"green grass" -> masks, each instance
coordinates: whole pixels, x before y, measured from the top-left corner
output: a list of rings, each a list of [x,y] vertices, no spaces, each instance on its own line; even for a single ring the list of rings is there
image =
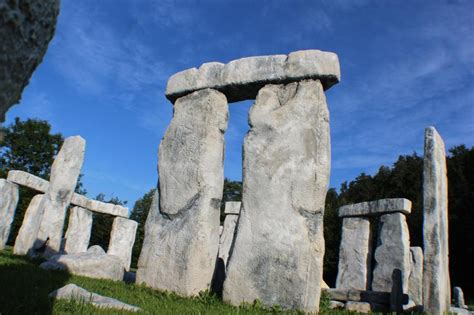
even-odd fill
[[[0,314],[4,315],[15,314],[131,314],[123,311],[98,309],[84,302],[66,301],[56,301],[48,297],[49,293],[69,283],[74,283],[90,291],[103,295],[115,298],[119,300],[139,307],[143,309],[143,314],[302,314],[297,312],[283,312],[277,308],[267,309],[262,306],[258,302],[251,305],[235,307],[225,304],[214,295],[204,294],[194,298],[183,298],[171,293],[157,291],[141,286],[114,281],[92,279],[68,274],[67,272],[42,270],[38,267],[39,261],[33,261],[23,257],[15,256],[11,253],[11,248],[0,253]],[[344,312],[326,310],[327,298],[322,298],[322,314],[343,314]]]

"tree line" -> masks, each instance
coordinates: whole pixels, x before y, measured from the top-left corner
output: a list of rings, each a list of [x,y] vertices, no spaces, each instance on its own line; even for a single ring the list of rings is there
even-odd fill
[[[337,214],[338,207],[348,204],[385,198],[406,198],[412,201],[412,212],[407,218],[410,234],[411,246],[423,246],[422,229],[422,188],[423,158],[415,152],[411,155],[402,155],[390,166],[381,166],[374,175],[362,173],[353,180],[343,182],[338,190],[331,188],[327,192],[324,220],[324,232],[326,247],[324,262],[324,278],[330,286],[334,286],[337,270],[342,221]],[[474,184],[474,147],[468,148],[463,144],[450,149],[447,159],[448,169],[450,272],[452,286],[461,286],[468,297],[474,295],[474,271],[472,267],[474,263]],[[52,162],[64,139],[61,134],[52,134],[49,122],[31,119],[22,121],[17,118],[14,123],[3,129],[4,139],[0,146],[0,177],[5,178],[8,171],[12,169],[23,170],[48,180]],[[155,189],[152,189],[135,202],[130,218],[139,223],[132,259],[132,266],[136,266],[144,237],[144,227]],[[105,215],[95,214],[90,245],[101,245],[106,251],[108,243],[113,217]],[[24,212],[35,192],[20,187],[20,199],[11,232],[9,243],[13,243],[23,218]],[[223,210],[226,201],[242,201],[242,182],[225,179],[221,210],[221,223],[224,218]],[[123,205],[127,202],[115,197],[107,199],[104,194],[99,194],[96,199]],[[373,238],[376,245],[377,227],[377,220],[372,218]],[[76,188],[76,192],[87,194],[80,179]]]

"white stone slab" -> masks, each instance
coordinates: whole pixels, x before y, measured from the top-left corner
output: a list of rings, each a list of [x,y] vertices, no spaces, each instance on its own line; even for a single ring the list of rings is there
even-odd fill
[[[214,62],[202,64],[200,68],[192,68],[174,74],[168,81],[166,91],[166,97],[174,103],[176,99],[201,89],[210,88],[215,89],[225,94],[229,102],[235,102],[247,99],[255,99],[260,89],[267,84],[277,84],[295,82],[307,79],[320,80],[325,90],[340,81],[340,69],[338,57],[335,53],[316,50],[304,50],[290,53],[289,55],[277,55],[248,57],[231,61],[227,64]]]
[[[92,226],[93,218],[92,212],[80,207],[73,207],[70,212],[68,227],[65,236],[65,252],[68,254],[87,252],[88,247],[90,239]]]
[[[409,214],[411,211],[412,204],[410,200],[402,198],[390,198],[388,199],[383,199],[367,202],[363,202],[355,204],[346,205],[339,208],[339,217],[360,216],[367,216],[380,215],[388,213],[399,212],[406,214]]]
[[[11,225],[13,221],[16,208],[18,203],[19,193],[19,189],[17,185],[8,181],[4,179],[0,179],[0,250],[4,249],[10,235]]]
[[[120,257],[122,260],[126,271],[130,270],[131,259],[132,255],[132,251],[135,240],[138,223],[132,220],[119,217],[116,217],[113,222],[107,254],[114,255]]]

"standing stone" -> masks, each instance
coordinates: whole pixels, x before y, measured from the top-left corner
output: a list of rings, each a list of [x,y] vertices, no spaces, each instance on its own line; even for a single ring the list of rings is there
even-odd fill
[[[255,103],[250,110],[249,119],[250,129],[244,141],[243,182],[243,197],[241,214],[238,223],[234,246],[228,263],[223,295],[224,300],[234,305],[259,300],[265,305],[279,305],[286,309],[297,309],[307,312],[317,312],[319,308],[320,286],[322,279],[324,248],[323,225],[323,215],[330,170],[330,149],[329,116],[322,84],[318,81],[306,80],[285,85],[267,85],[260,90]]]
[[[59,0],[22,0],[20,1],[0,1],[0,36],[2,44],[0,46],[0,123],[4,121],[5,117],[5,113],[9,107],[19,102],[23,89],[27,84],[33,72],[41,61],[54,34],[57,18],[59,11]]]
[[[423,209],[424,207],[423,222],[424,259],[423,278],[423,303],[425,312],[432,314],[441,314],[449,312],[451,297],[449,270],[448,224],[448,190],[445,148],[444,142],[434,127],[428,127],[425,131],[424,156],[423,181]]]
[[[44,194],[39,194],[34,196],[31,200],[29,205],[25,213],[22,224],[16,238],[13,250],[13,253],[17,255],[25,255],[31,252],[33,248],[34,243],[36,239],[37,232],[42,219],[42,214],[39,210],[39,206],[43,198]]]
[[[392,275],[394,270],[397,269],[401,271],[403,287],[403,292],[408,293],[408,282],[411,264],[410,257],[410,243],[408,226],[406,222],[405,214],[399,213],[382,215],[379,222],[378,243],[374,256],[375,260],[375,267],[373,272],[372,291],[390,292],[392,287]]]
[[[222,260],[223,266],[226,266],[234,238],[235,230],[237,222],[239,217],[241,206],[241,202],[226,202],[225,207],[225,214],[226,214],[224,222],[223,231],[220,237],[218,258]]]
[[[42,248],[46,244],[44,255],[49,257],[60,251],[67,208],[69,205],[74,192],[83,162],[85,149],[85,140],[79,136],[67,137],[52,165],[49,186],[39,206],[39,212],[44,214],[37,234],[37,239],[35,242],[35,249]]]
[[[454,287],[453,290],[453,303],[455,307],[460,308],[468,308],[466,304],[465,303],[464,295],[462,289],[459,287]]]
[[[10,182],[4,179],[0,179],[0,250],[4,249],[10,233],[11,225],[12,224],[19,197],[19,189],[17,185]]]
[[[409,284],[408,289],[408,293],[410,298],[416,306],[422,305],[423,297],[423,251],[421,247],[410,247],[410,252],[411,264],[410,275],[408,281]]]
[[[75,207],[70,210],[68,228],[65,237],[65,252],[68,254],[87,252],[88,247],[90,239],[92,226],[93,217],[92,212],[83,208],[79,207]]]
[[[178,99],[174,106],[174,116],[160,145],[159,154],[160,199],[159,208],[149,215],[147,222],[153,223],[154,236],[147,232],[147,237],[151,237],[156,246],[149,248],[147,242],[146,247],[152,252],[144,254],[140,257],[140,267],[150,270],[138,271],[137,282],[146,284],[154,288],[171,291],[186,296],[193,296],[210,287],[218,251],[219,233],[220,201],[222,197],[224,177],[223,170],[224,148],[224,133],[227,127],[228,117],[228,107],[226,97],[220,92],[209,89],[204,89]]]
[[[155,283],[159,266],[154,263],[154,249],[157,248],[160,241],[157,237],[158,236],[160,211],[159,210],[159,196],[158,189],[155,189],[153,196],[152,201],[145,224],[144,233],[144,238],[137,266],[136,279],[136,283]]]
[[[344,217],[343,222],[341,240],[339,254],[338,274],[336,281],[336,289],[348,289],[367,290],[370,283],[371,259],[371,238],[370,223],[368,218],[360,217]]]
[[[132,251],[135,240],[138,223],[132,220],[119,217],[114,218],[111,234],[107,254],[117,256],[121,258],[123,262],[125,270],[128,271],[130,270]]]

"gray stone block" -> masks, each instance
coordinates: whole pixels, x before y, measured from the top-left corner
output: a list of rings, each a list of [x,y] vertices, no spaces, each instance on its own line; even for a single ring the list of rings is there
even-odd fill
[[[107,254],[114,255],[120,257],[122,260],[126,271],[129,271],[130,269],[131,260],[133,247],[135,240],[138,223],[132,220],[119,217],[116,217],[114,220],[110,237],[108,249]]]
[[[0,250],[4,249],[9,237],[11,227],[18,202],[19,194],[19,189],[17,185],[8,181],[4,179],[0,179]]]
[[[207,88],[188,95],[176,101],[173,118],[160,145],[159,151],[160,197],[159,206],[150,211],[146,226],[145,244],[141,254],[136,281],[161,290],[168,290],[184,296],[193,296],[210,287],[218,251],[219,233],[220,201],[222,197],[224,178],[223,170],[224,148],[224,133],[227,127],[228,117],[228,107],[226,97],[221,93]]]
[[[290,53],[289,55],[278,55],[249,57],[231,61],[227,64],[214,62],[202,64],[199,69],[195,68],[188,69],[175,74],[168,80],[166,91],[166,97],[172,102],[181,97],[201,89],[212,88],[225,94],[229,102],[235,102],[247,99],[255,99],[260,89],[268,84],[285,84],[307,79],[320,80],[325,90],[340,81],[340,69],[338,57],[334,53],[317,50],[304,50]]]
[[[355,204],[346,205],[339,208],[339,217],[362,216],[369,216],[380,215],[388,213],[399,212],[406,214],[410,214],[412,203],[408,199],[400,198],[392,198],[388,199],[383,199],[367,202],[363,202]]]
[[[336,281],[336,289],[351,289],[364,290],[368,289],[370,282],[372,251],[371,240],[370,223],[368,218],[358,217],[345,217],[343,222],[339,254],[338,273]]]
[[[408,281],[410,273],[411,264],[410,255],[410,243],[408,226],[406,222],[406,216],[400,212],[382,215],[379,222],[378,241],[374,256],[375,260],[375,267],[373,271],[372,290],[386,292],[390,292],[392,287],[392,275],[394,270],[397,269],[401,271],[403,284],[403,292],[408,294]]]
[[[251,303],[257,299],[267,306],[278,304],[285,309],[297,309],[307,312],[318,312],[324,253],[323,222],[324,203],[329,179],[330,165],[329,115],[322,84],[318,81],[307,80],[286,85],[267,85],[259,91],[256,101],[250,110],[249,120],[250,128],[244,142],[243,179],[244,177],[242,207],[233,249],[228,263],[223,295],[224,301],[237,305],[246,302]]]
[[[91,234],[92,224],[93,219],[92,212],[89,211],[80,207],[73,207],[70,211],[68,227],[65,236],[65,252],[68,254],[72,254],[76,253],[87,252]]]

